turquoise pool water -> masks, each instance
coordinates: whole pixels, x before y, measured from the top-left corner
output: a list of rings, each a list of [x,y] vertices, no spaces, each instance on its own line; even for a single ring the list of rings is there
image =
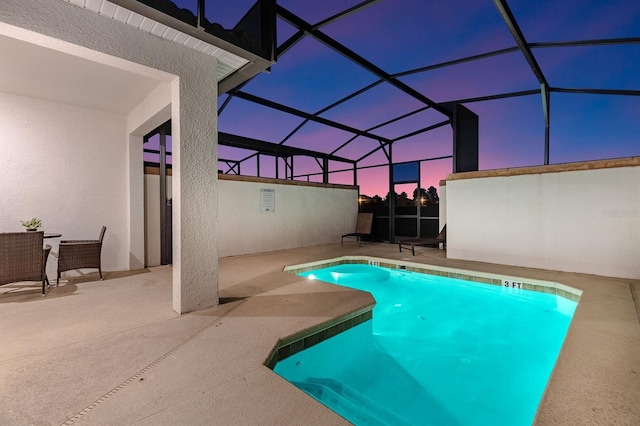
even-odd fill
[[[299,274],[328,282],[370,292],[377,302],[372,319],[278,362],[274,371],[356,425],[531,425],[577,304],[559,296],[365,265],[340,265]]]

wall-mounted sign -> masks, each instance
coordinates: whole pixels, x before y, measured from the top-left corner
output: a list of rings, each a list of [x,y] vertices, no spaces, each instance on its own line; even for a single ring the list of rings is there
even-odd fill
[[[271,212],[271,213],[275,212],[275,189],[268,189],[260,188],[260,208],[261,212]]]

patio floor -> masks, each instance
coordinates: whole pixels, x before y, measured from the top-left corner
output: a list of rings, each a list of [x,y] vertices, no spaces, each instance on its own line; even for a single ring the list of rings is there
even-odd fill
[[[348,423],[262,365],[278,340],[346,313],[372,305],[371,295],[315,281],[309,281],[282,271],[284,266],[354,254],[373,256],[559,282],[584,290],[562,351],[538,413],[537,424],[640,424],[640,324],[632,290],[640,290],[640,281],[599,277],[445,259],[444,250],[418,249],[415,258],[408,252],[398,253],[397,245],[363,243],[362,247],[333,245],[219,259],[220,306],[181,316],[172,311],[171,267],[159,267],[141,271],[106,273],[104,282],[96,281],[97,274],[71,279],[41,298],[39,287],[24,283],[0,287],[0,402],[0,425],[58,425],[62,424],[121,425],[140,424],[157,425],[196,424],[253,425],[297,424],[316,425]]]

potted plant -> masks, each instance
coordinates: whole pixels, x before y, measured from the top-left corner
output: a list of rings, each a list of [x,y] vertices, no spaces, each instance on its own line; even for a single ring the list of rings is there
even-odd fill
[[[34,217],[34,218],[31,219],[27,221],[22,221],[21,224],[25,227],[27,231],[37,231],[38,228],[42,226],[42,223],[40,219]]]

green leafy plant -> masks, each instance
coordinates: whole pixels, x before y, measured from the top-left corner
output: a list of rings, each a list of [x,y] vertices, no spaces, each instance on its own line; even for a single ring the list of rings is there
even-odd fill
[[[36,229],[42,226],[42,221],[39,219],[35,217],[27,221],[23,221],[21,222],[22,226],[28,229]]]

